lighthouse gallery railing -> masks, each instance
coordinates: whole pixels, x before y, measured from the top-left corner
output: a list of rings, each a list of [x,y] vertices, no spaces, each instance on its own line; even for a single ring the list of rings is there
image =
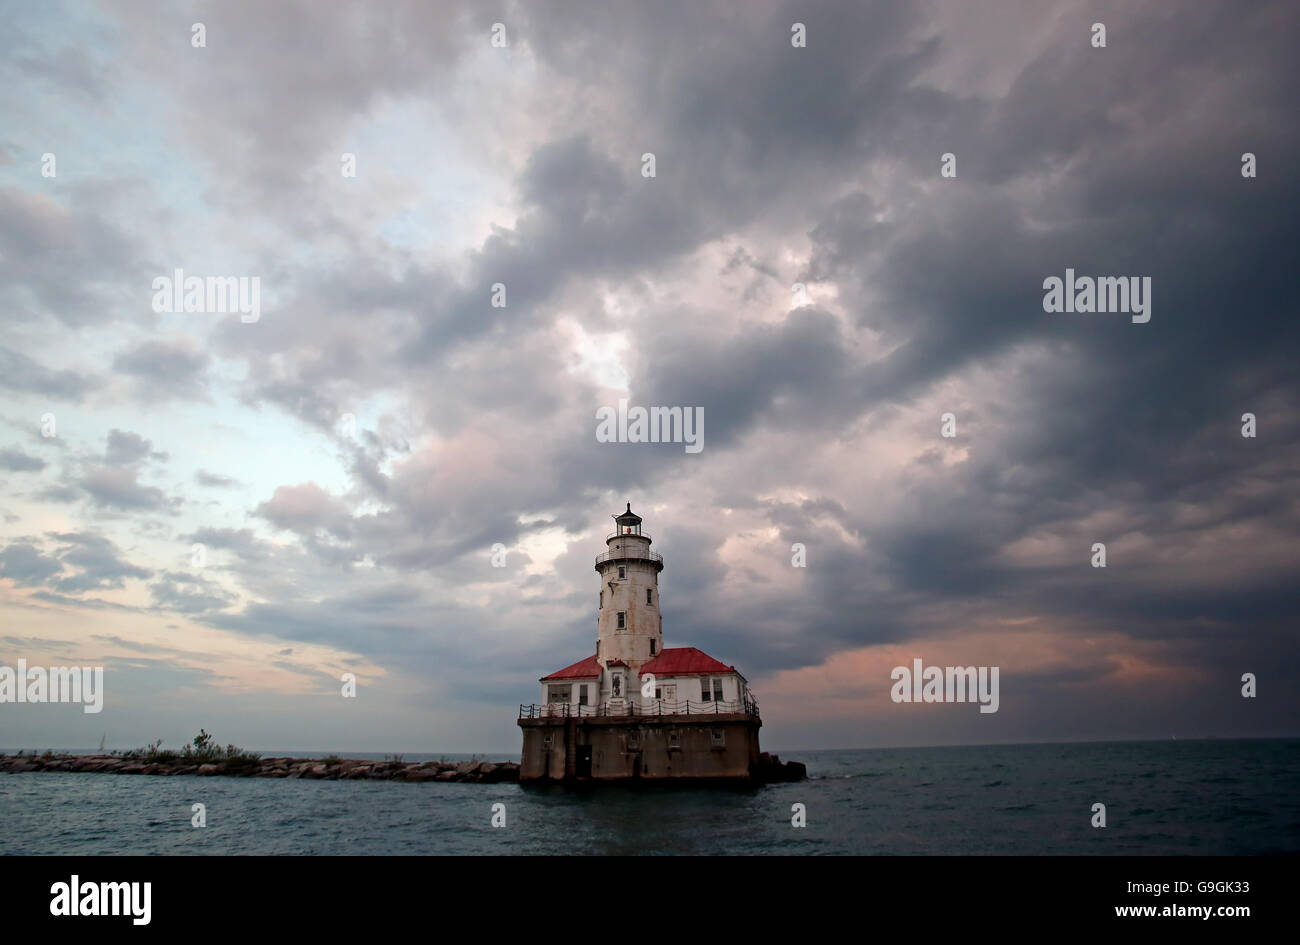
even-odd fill
[[[659,562],[663,561],[662,555],[656,552],[635,548],[631,549],[611,550],[598,555],[595,562],[597,565],[606,561],[626,559],[641,560],[647,560]]]
[[[612,707],[609,702],[592,705],[565,703],[533,704],[521,704],[519,717],[530,719],[544,718],[617,717],[654,717],[679,715],[726,714],[743,714],[759,718],[758,702],[750,697],[739,701],[714,700],[708,701],[687,701],[670,702],[661,699],[649,700],[643,704],[628,701]]]

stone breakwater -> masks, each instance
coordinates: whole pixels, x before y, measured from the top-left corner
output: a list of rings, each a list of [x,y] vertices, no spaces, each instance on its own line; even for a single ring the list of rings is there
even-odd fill
[[[802,762],[790,761],[782,763],[778,755],[765,752],[761,752],[758,757],[758,762],[751,770],[751,775],[753,779],[761,783],[794,782],[805,780],[807,776],[806,766]]]
[[[0,773],[53,771],[171,776],[218,776],[336,780],[373,780],[495,783],[518,781],[519,765],[513,762],[424,762],[414,763],[349,759],[333,760],[269,757],[238,764],[210,763],[197,764],[180,761],[153,762],[110,755],[56,755],[34,756],[0,755]]]

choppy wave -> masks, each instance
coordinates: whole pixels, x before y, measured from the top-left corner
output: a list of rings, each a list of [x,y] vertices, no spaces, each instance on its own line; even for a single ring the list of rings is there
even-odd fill
[[[539,790],[510,785],[125,776],[63,773],[0,775],[0,854],[291,854],[336,855],[433,854],[1073,854],[1300,854],[1300,740],[1259,740],[1000,746],[779,753],[809,765],[809,781],[745,790]],[[1091,827],[1093,803],[1106,804],[1107,827]],[[205,804],[207,827],[191,826],[194,803]],[[495,804],[505,804],[506,826],[492,826]],[[795,804],[803,804],[806,827],[793,826]]]

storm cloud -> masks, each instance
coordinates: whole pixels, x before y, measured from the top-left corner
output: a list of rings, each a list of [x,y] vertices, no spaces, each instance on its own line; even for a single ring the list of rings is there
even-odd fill
[[[509,709],[536,696],[535,679],[594,650],[593,565],[614,514],[630,501],[667,560],[662,579],[666,645],[699,647],[748,674],[779,740],[816,745],[1151,735],[1295,733],[1297,716],[1300,422],[1293,299],[1300,75],[1290,64],[1300,16],[1285,2],[1161,5],[826,1],[814,3],[510,3],[497,8],[235,2],[207,11],[207,48],[190,45],[192,15],[154,4],[57,5],[17,16],[22,53],[3,68],[10,86],[0,198],[0,272],[14,289],[0,365],[5,391],[5,524],[0,589],[22,608],[95,597],[183,623],[168,647],[273,646],[288,676],[325,675],[361,659],[394,682],[393,702],[353,730],[360,739],[440,712],[488,749],[514,746]],[[1001,712],[927,728],[878,705],[890,682],[877,660],[913,650],[931,664],[1003,661]],[[174,272],[261,278],[263,316],[152,311],[150,279]],[[619,402],[704,409],[706,448],[596,441],[596,412]],[[1150,277],[1152,316],[1044,311],[1044,280],[1065,274]],[[68,461],[37,455],[33,431],[52,412]],[[1239,705],[1241,673],[1268,671],[1255,712]],[[41,177],[41,154],[54,150],[60,175]],[[489,43],[499,20],[509,44]]]

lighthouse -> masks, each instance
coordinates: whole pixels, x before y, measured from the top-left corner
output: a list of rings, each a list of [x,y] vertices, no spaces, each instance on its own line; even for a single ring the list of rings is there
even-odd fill
[[[597,618],[596,660],[611,669],[609,680],[609,696],[614,699],[627,699],[624,680],[636,680],[642,667],[662,653],[663,647],[658,578],[664,567],[662,556],[649,548],[653,540],[642,531],[642,518],[632,512],[629,502],[624,513],[614,516],[616,530],[606,540],[607,550],[596,559],[595,568],[601,580]],[[616,670],[627,669],[626,675]]]
[[[664,647],[659,578],[666,564],[628,501],[623,512],[613,515],[614,527],[594,565],[599,581],[595,653],[540,678],[540,702],[521,705],[518,722],[524,736],[520,780],[557,780],[562,781],[683,778],[728,781],[761,779],[769,766],[766,754],[760,758],[758,734],[761,723],[757,702],[740,670],[693,647]]]

